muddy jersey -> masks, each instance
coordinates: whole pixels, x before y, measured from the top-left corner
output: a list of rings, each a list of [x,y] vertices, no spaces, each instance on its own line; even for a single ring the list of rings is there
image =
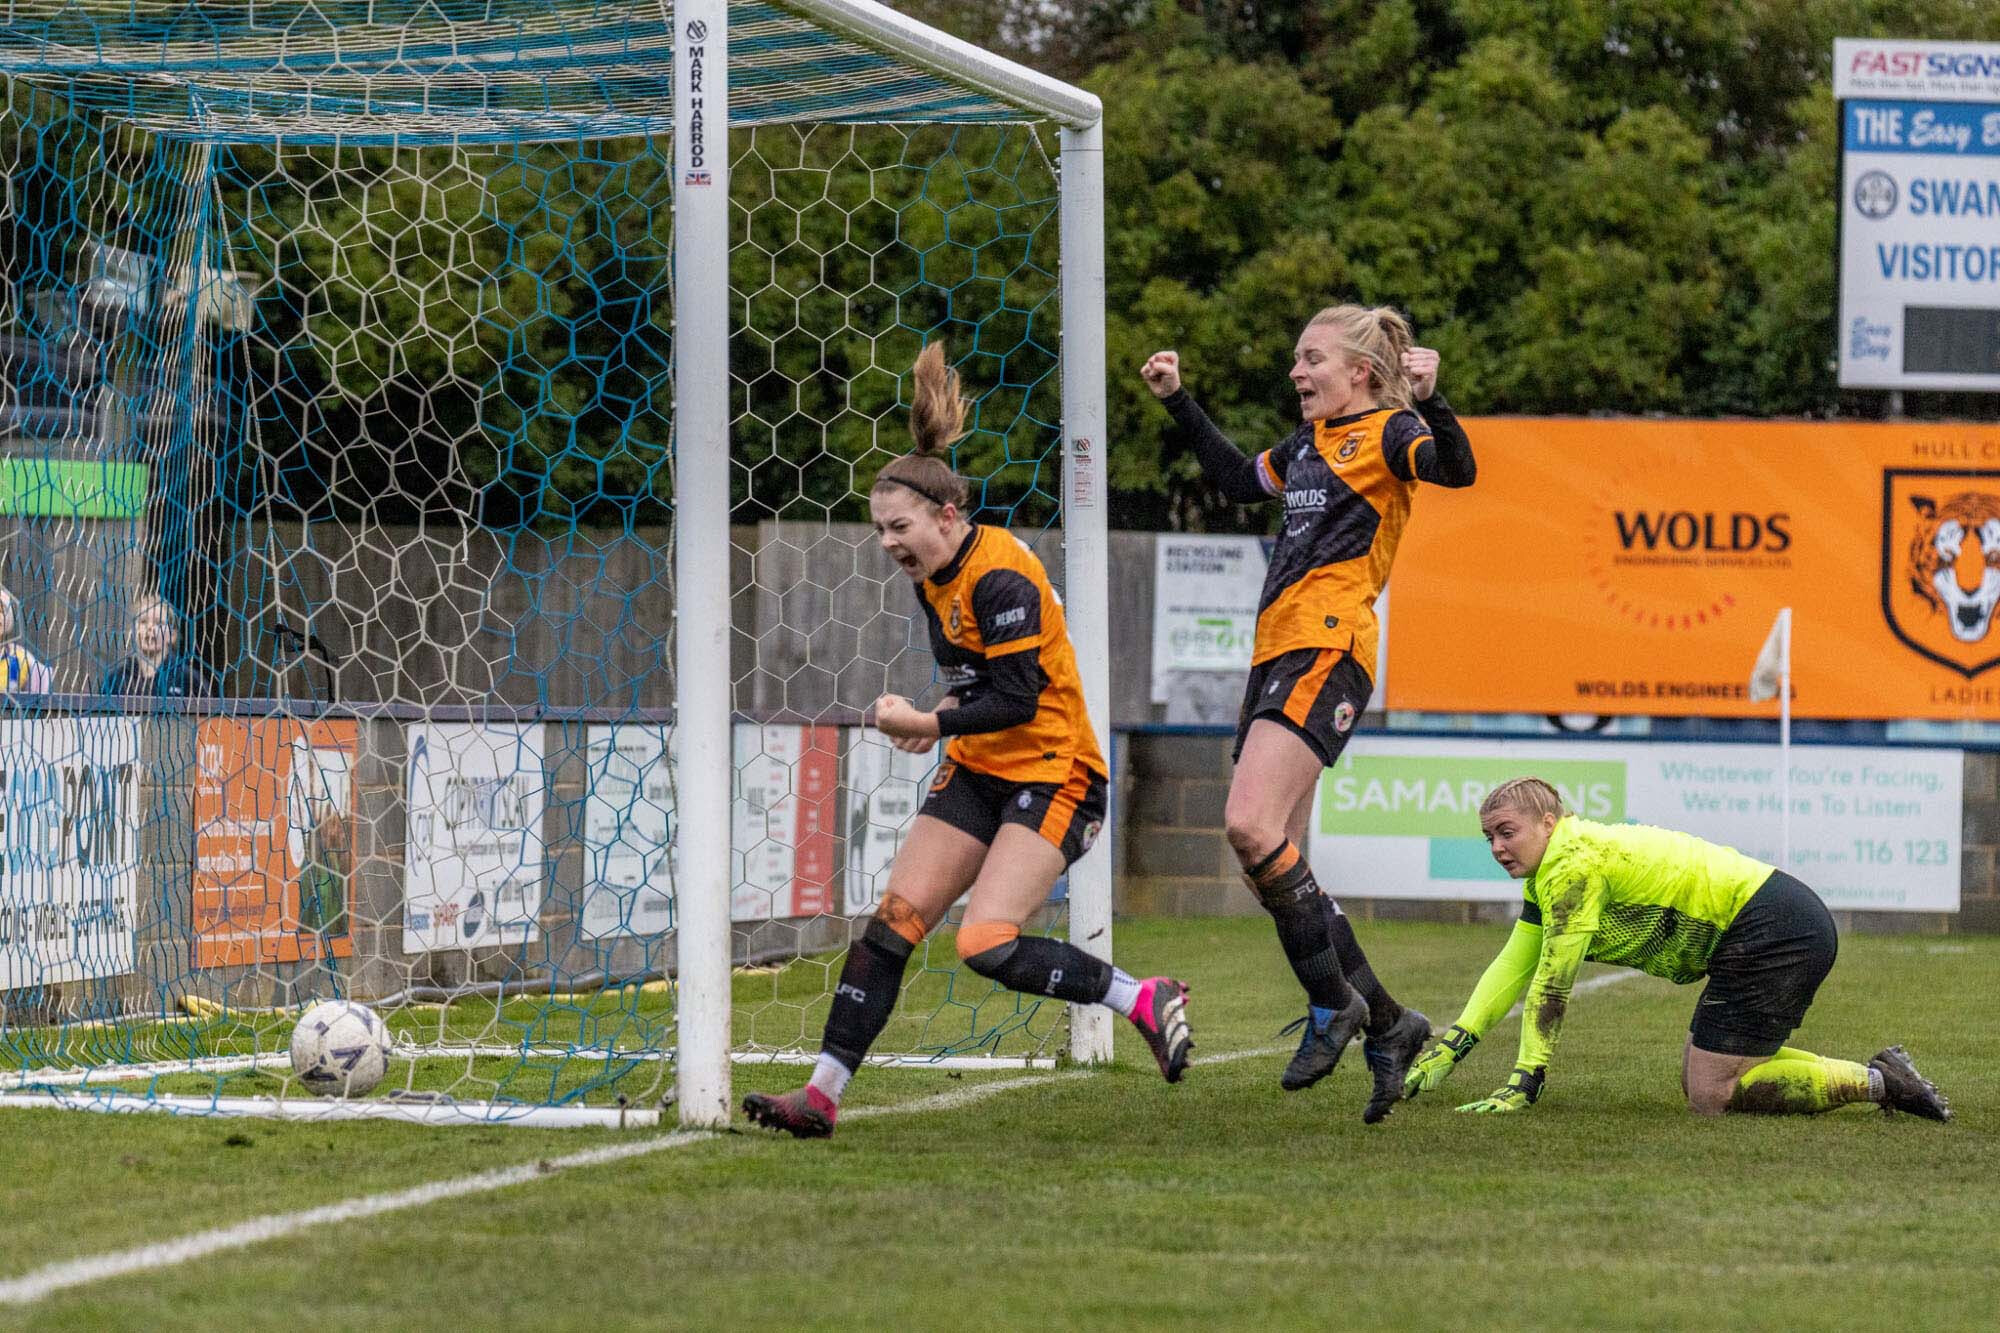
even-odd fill
[[[1381,409],[1331,420],[1303,423],[1284,443],[1255,457],[1256,478],[1270,496],[1284,498],[1286,513],[1272,553],[1260,601],[1253,660],[1260,663],[1301,648],[1346,650],[1373,680],[1376,675],[1378,628],[1373,605],[1386,581],[1412,506],[1416,484],[1412,452],[1432,435],[1422,418],[1409,410]]]
[[[1523,922],[1542,925],[1548,935],[1576,934],[1589,937],[1585,959],[1630,967],[1683,984],[1702,978],[1721,935],[1775,869],[1734,849],[1676,831],[1638,824],[1608,825],[1566,815],[1558,821],[1537,871],[1524,882]]]
[[[1558,819],[1536,872],[1524,882],[1523,927],[1540,927],[1541,941],[1535,968],[1525,987],[1517,1066],[1543,1069],[1550,1059],[1581,963],[1590,960],[1631,967],[1684,985],[1704,976],[1726,929],[1773,873],[1773,867],[1734,850],[1680,832],[1643,825],[1606,825],[1569,815]]]
[[[1037,706],[1030,720],[1003,730],[952,736],[945,757],[979,772],[1021,783],[1067,782],[1075,760],[1101,776],[1108,773],[1087,714],[1062,604],[1037,556],[1005,529],[976,525],[952,563],[917,584],[933,652],[948,689],[964,705],[975,701],[990,685],[993,662],[1015,654],[1033,654],[1030,673]]]

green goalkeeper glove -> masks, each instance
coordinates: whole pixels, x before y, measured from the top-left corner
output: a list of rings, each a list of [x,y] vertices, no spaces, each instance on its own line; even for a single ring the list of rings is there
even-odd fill
[[[1406,1077],[1403,1090],[1403,1099],[1412,1099],[1421,1092],[1432,1090],[1441,1084],[1470,1052],[1479,1040],[1477,1035],[1454,1024],[1435,1045],[1412,1065]]]
[[[1458,1111],[1482,1114],[1518,1112],[1535,1103],[1541,1093],[1545,1079],[1545,1071],[1541,1069],[1529,1069],[1517,1067],[1510,1075],[1507,1084],[1482,1100],[1458,1107]]]

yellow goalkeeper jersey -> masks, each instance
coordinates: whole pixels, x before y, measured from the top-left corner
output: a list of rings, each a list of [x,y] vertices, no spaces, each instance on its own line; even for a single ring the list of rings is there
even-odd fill
[[[1570,816],[1559,819],[1537,872],[1525,882],[1524,922],[1542,925],[1548,936],[1589,936],[1586,959],[1630,967],[1683,984],[1701,978],[1722,932],[1773,872],[1773,867],[1734,850],[1677,831],[1637,824],[1606,825]]]

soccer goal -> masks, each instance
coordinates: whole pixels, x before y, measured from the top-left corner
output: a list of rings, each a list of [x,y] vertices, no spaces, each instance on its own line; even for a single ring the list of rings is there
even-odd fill
[[[726,1123],[733,1061],[810,1058],[849,936],[874,905],[935,761],[892,752],[861,725],[878,693],[937,693],[913,595],[866,527],[866,491],[877,466],[907,448],[908,369],[925,342],[942,340],[976,404],[954,464],[974,482],[980,513],[1034,544],[1063,588],[1093,718],[1108,723],[1100,110],[1094,98],[863,1],[259,0],[241,4],[21,0],[1,16],[0,441],[0,1106],[529,1123]],[[1109,1016],[1020,998],[957,966],[947,924],[912,968],[882,1063],[1013,1066],[1110,1057]],[[366,1098],[312,1097],[286,1055],[299,1013],[321,999],[359,1000],[387,1022],[389,1074]],[[1110,956],[1110,839],[1075,866],[1043,925]]]

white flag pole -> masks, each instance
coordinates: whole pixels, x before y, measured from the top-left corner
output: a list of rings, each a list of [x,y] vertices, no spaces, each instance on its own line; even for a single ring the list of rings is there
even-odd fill
[[[1780,753],[1781,851],[1779,870],[1789,866],[1792,807],[1791,797],[1790,762],[1792,647],[1792,608],[1780,609],[1755,663],[1750,680],[1749,697],[1752,702],[1761,702],[1776,696],[1780,702]]]
[[[1781,822],[1781,854],[1780,869],[1788,871],[1790,862],[1792,809],[1790,769],[1792,668],[1792,609],[1787,607],[1780,610],[1778,620],[1778,632],[1780,636],[1780,740],[1782,817]]]

